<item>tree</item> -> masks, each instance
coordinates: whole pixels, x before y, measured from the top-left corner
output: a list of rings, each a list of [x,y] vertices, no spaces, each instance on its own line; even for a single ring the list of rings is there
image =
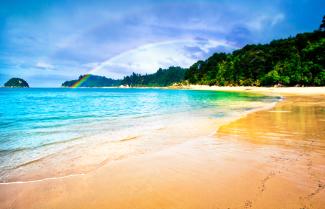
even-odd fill
[[[325,16],[324,14],[322,21],[322,22],[319,29],[322,31],[325,31]]]

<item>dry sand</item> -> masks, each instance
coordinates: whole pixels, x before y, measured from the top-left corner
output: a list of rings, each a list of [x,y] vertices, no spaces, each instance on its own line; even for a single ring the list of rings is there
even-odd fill
[[[224,208],[306,208],[325,208],[325,101],[323,93],[324,88],[309,90],[298,90],[302,93],[297,97],[297,91],[278,88],[274,90],[262,90],[254,89],[255,92],[268,93],[279,95],[287,95],[284,100],[276,105],[273,109],[256,112],[221,127],[216,135],[188,141],[163,150],[110,163],[86,175],[32,182],[0,185],[0,209],[19,208],[37,208],[41,209],[54,208],[66,209],[81,208],[114,208],[150,209],[165,208],[182,209],[191,208],[195,209]],[[243,91],[253,91],[251,90],[235,89]]]

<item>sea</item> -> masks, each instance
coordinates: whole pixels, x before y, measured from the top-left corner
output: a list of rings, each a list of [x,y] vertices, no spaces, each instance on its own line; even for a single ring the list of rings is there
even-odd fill
[[[249,93],[245,93],[193,90],[180,90],[148,88],[11,88],[0,88],[0,183],[9,183],[31,181],[36,181],[48,178],[61,178],[72,175],[82,175],[117,161],[159,150],[190,140],[200,140],[200,137],[213,136],[220,124],[235,118],[241,117],[249,112],[275,104],[280,98]]]

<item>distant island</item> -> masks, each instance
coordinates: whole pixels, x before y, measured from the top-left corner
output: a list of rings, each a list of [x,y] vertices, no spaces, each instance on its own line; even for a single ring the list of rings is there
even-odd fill
[[[29,84],[24,80],[20,78],[12,78],[8,80],[4,85],[4,87],[11,88],[29,88]]]
[[[80,75],[78,79],[76,80],[65,81],[62,85],[62,87],[106,87],[119,86],[121,82],[121,80],[116,80],[109,78],[104,77],[106,76],[100,76],[88,74],[84,75]]]
[[[275,85],[282,86],[325,86],[325,15],[319,28],[313,32],[302,33],[295,36],[284,39],[274,40],[267,44],[253,44],[247,45],[240,49],[236,50],[231,53],[216,53],[207,59],[198,61],[187,69],[172,66],[167,69],[159,69],[156,73],[143,75],[134,73],[125,77],[121,80],[114,80],[109,78],[92,75],[86,75],[80,76],[78,80],[66,81],[61,86],[68,87],[76,86],[79,87],[93,87],[116,86],[122,85],[134,87],[145,86],[169,86],[177,83],[181,85],[192,84],[226,86],[271,86]],[[82,82],[83,78],[86,81]]]

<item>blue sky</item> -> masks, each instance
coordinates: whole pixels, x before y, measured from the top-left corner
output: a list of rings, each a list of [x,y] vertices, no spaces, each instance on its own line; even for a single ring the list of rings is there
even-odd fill
[[[81,74],[92,73],[114,78],[120,78],[133,72],[142,73],[149,73],[154,72],[160,67],[164,68],[172,65],[186,67],[200,59],[204,59],[213,53],[219,51],[229,52],[250,43],[265,43],[277,38],[284,38],[300,32],[311,31],[318,27],[325,12],[325,2],[321,0],[317,1],[297,0],[238,1],[224,0],[205,1],[167,0],[112,1],[60,0],[0,0],[0,86],[10,77],[21,77],[28,81],[31,86],[60,86],[63,81],[76,78]]]

